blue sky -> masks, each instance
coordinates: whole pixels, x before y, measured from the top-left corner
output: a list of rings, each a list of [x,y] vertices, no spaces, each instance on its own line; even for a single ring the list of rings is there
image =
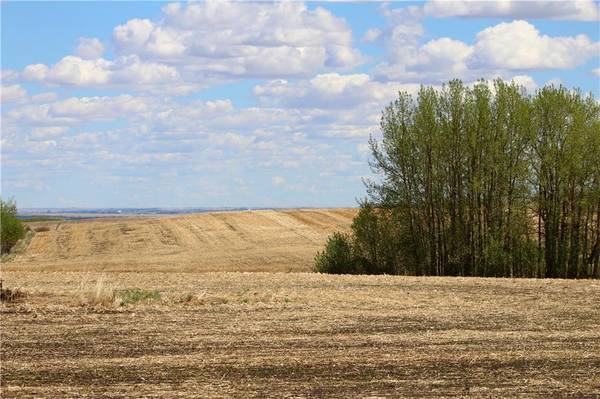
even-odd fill
[[[561,2],[471,2],[429,2],[361,3],[296,2],[280,3],[204,2],[194,3],[124,2],[2,2],[2,164],[2,197],[14,196],[20,207],[84,207],[353,206],[365,193],[362,179],[369,176],[367,141],[370,134],[377,135],[380,110],[402,90],[414,93],[422,83],[437,86],[455,77],[469,84],[480,78],[515,80],[532,92],[548,83],[578,87],[600,99],[599,3],[588,0]]]

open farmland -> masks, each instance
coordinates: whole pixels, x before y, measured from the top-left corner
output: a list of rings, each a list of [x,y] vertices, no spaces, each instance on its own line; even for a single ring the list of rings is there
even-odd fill
[[[355,210],[309,210],[201,214],[166,218],[117,219],[43,224],[54,228],[37,234],[23,253],[1,267],[4,283],[29,293],[24,300],[2,306],[2,381],[2,397],[491,397],[571,397],[596,398],[600,392],[600,282],[591,280],[556,280],[398,277],[394,276],[337,276],[308,273],[315,251],[320,249],[329,231],[348,228]],[[115,292],[136,287],[160,292],[160,298],[124,306],[89,302],[89,296],[99,290]],[[264,273],[268,271],[295,271],[299,273]]]
[[[30,224],[34,229],[45,226],[49,230],[37,233],[25,252],[17,256],[13,262],[4,266],[5,270],[105,271],[182,272],[227,271],[270,271],[274,272],[309,271],[312,267],[315,253],[322,248],[327,236],[336,230],[348,229],[355,214],[356,209],[313,209],[309,210],[276,210],[204,213],[170,217],[117,218],[64,222],[43,222]]]

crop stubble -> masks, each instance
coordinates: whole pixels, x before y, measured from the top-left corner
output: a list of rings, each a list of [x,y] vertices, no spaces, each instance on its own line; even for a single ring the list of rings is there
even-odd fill
[[[289,271],[284,262],[294,261],[292,271],[307,268],[328,231],[349,225],[351,212],[341,211],[328,219],[312,211],[300,214],[247,212],[232,218],[222,214],[165,218],[62,223],[54,232],[55,241],[34,239],[26,252],[1,268],[5,281],[30,293],[25,302],[2,306],[2,397],[11,397],[347,397],[596,397],[600,391],[600,282],[594,281],[427,278],[383,276],[330,276],[311,273],[206,272],[222,265],[217,260],[219,251],[225,253],[226,270],[261,270],[259,248],[278,260],[267,264],[276,271]],[[82,306],[78,296],[84,286],[92,286],[100,278],[118,289],[137,287],[160,290],[161,300],[132,306]],[[205,264],[191,261],[192,245],[200,245],[209,256]],[[136,257],[156,258],[145,270]],[[177,260],[180,271],[166,264]],[[272,237],[272,245],[266,246],[264,236]],[[239,261],[236,254],[251,253]],[[131,237],[125,244],[119,234]]]

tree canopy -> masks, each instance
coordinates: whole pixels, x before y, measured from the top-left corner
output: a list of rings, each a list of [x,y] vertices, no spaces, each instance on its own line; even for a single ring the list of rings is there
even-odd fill
[[[372,154],[371,166],[380,178],[366,182],[368,196],[355,222],[352,239],[355,251],[370,266],[362,269],[396,274],[526,277],[597,277],[600,250],[600,107],[593,97],[563,87],[547,86],[530,95],[517,84],[497,80],[492,84],[482,81],[469,88],[456,79],[438,89],[422,86],[416,98],[403,91],[381,114],[381,140],[370,139]]]

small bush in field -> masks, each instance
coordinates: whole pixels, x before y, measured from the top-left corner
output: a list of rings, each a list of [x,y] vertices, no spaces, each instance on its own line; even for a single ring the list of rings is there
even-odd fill
[[[354,274],[361,273],[362,269],[360,261],[355,253],[352,241],[350,235],[337,232],[328,238],[324,251],[317,253],[315,260],[315,268],[317,272],[335,274]]]
[[[129,289],[118,291],[118,295],[120,296],[122,305],[126,305],[133,304],[137,303],[141,301],[145,301],[160,300],[160,292],[156,290],[147,290],[136,288],[132,288],[134,289]]]

